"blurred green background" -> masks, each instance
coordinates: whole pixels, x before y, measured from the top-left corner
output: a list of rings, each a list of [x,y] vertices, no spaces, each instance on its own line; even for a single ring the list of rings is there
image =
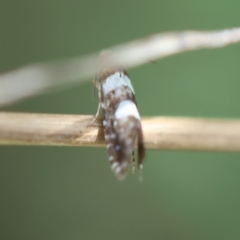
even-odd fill
[[[121,240],[144,239],[240,239],[240,155],[227,153],[170,152],[148,150],[143,174],[144,182],[140,184],[136,175],[130,174],[124,182],[118,182],[110,170],[106,148],[1,146],[0,151],[0,239],[50,239],[54,240],[79,239]],[[78,56],[106,48],[114,45],[160,32],[176,30],[212,30],[240,26],[239,10],[240,1],[203,1],[142,1],[132,0],[112,1],[34,0],[8,1],[0,0],[0,73],[30,63]],[[141,116],[153,116],[158,115],[229,118],[240,118],[240,69],[239,64],[240,44],[220,49],[190,52],[164,59],[154,64],[149,64],[129,70],[136,92]],[[98,100],[93,101],[91,95],[93,85],[89,82],[72,88],[56,91],[32,98],[2,109],[6,111],[77,114],[95,114]]]

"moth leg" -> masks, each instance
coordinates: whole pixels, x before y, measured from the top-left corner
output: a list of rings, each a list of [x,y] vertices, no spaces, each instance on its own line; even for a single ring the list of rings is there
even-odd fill
[[[143,158],[139,158],[138,161],[138,176],[139,182],[142,182],[143,180],[143,176],[142,171],[143,167],[142,162],[143,162]],[[144,149],[140,149],[142,148],[138,149],[139,155],[143,154],[145,154],[140,152],[143,151],[144,151]]]
[[[132,172],[134,175],[135,172],[136,164],[134,150],[132,153]]]
[[[143,182],[143,178],[142,171],[139,171],[138,177],[139,181],[139,182]]]
[[[142,165],[144,157],[145,157],[145,150],[144,146],[143,137],[142,129],[140,129],[138,133],[138,166],[139,174],[138,179],[139,177],[139,182],[142,182],[143,181],[143,177],[142,173],[143,165]]]
[[[101,105],[99,102],[97,112],[93,119],[92,120],[89,125],[92,126],[95,122],[98,117],[101,116]]]
[[[95,119],[101,115],[100,113],[101,111],[101,103],[99,103],[98,106],[97,112],[95,116]]]

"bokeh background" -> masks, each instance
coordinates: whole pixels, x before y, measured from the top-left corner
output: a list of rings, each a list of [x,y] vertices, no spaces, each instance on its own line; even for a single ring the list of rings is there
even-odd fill
[[[143,175],[144,181],[140,184],[136,175],[129,174],[128,178],[122,182],[117,181],[110,169],[105,148],[2,146],[0,150],[0,239],[49,239],[53,240],[80,239],[118,240],[147,239],[240,239],[240,155],[227,153],[169,152],[148,150]],[[107,48],[114,45],[160,32],[176,30],[211,30],[240,26],[239,10],[240,1],[205,0],[199,1],[153,1],[123,0],[119,1],[49,0],[28,0],[14,1],[0,0],[0,73],[30,63],[78,56]],[[239,65],[240,51],[240,44],[220,49],[190,52],[174,56],[133,69],[129,71],[134,85],[140,110],[141,116],[155,116],[159,115],[227,118],[240,118],[240,69]],[[4,111],[77,114],[96,114],[98,99],[92,100],[92,84],[88,82],[74,87],[37,96],[0,110]]]

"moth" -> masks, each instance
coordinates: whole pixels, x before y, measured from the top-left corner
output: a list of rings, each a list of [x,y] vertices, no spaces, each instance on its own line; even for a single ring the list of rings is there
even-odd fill
[[[131,165],[135,166],[134,149],[137,143],[138,159],[138,170],[141,172],[143,162],[145,155],[145,151],[141,121],[136,101],[135,93],[128,74],[125,70],[117,69],[109,69],[101,72],[96,76],[95,85],[98,90],[99,100],[97,115],[99,115],[101,108],[103,115],[103,124],[106,143],[106,147],[108,152],[111,169],[119,180],[123,180],[126,176]]]

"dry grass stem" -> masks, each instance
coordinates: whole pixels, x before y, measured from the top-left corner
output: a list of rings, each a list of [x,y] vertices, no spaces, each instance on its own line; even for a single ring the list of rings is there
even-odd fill
[[[92,125],[91,122],[94,116],[84,115],[65,115],[16,113],[6,113],[4,112],[0,114],[0,144],[5,145],[29,145],[60,146],[104,146],[105,143],[103,135],[103,131],[101,123],[101,119],[97,119]],[[202,151],[240,152],[240,121],[209,119],[179,118],[173,117],[143,117],[142,121],[146,148],[150,149],[173,150]]]

